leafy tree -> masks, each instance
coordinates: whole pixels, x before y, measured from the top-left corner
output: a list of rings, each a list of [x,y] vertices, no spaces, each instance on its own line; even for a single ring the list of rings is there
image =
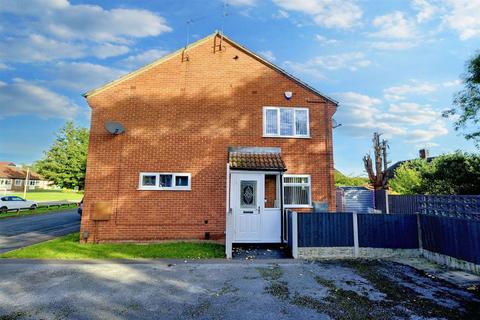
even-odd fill
[[[431,170],[422,173],[425,186],[425,193],[430,194],[458,194],[462,195],[475,194],[480,194],[480,155],[457,152],[455,153],[441,156],[434,159],[431,164]]]
[[[430,163],[422,159],[415,160],[404,163],[395,171],[395,177],[390,180],[390,185],[393,191],[403,194],[448,194],[471,195],[480,194],[480,155],[464,153],[460,151],[452,154],[443,155],[436,158]]]
[[[422,175],[430,170],[430,166],[425,159],[417,159],[410,161],[406,162],[396,169],[394,174],[394,178],[389,181],[389,185],[394,192],[402,194],[415,194],[424,193],[425,189],[423,176]]]
[[[473,125],[473,130],[464,133],[465,138],[468,140],[473,140],[478,149],[480,146],[480,131],[479,127],[480,119],[480,51],[467,64],[467,72],[463,77],[464,89],[456,94],[453,102],[454,106],[452,109],[445,111],[443,115],[446,117],[458,117],[454,124],[456,130],[465,130],[469,125]]]
[[[368,179],[364,177],[352,177],[344,175],[344,174],[337,170],[335,170],[334,174],[335,186],[363,186],[368,184]]]
[[[46,151],[44,158],[36,162],[34,165],[35,170],[49,180],[53,181],[57,185],[63,188],[76,188],[83,189],[84,185],[89,135],[88,129],[75,126],[73,122],[69,121],[65,125],[57,134],[56,140],[50,150]]]

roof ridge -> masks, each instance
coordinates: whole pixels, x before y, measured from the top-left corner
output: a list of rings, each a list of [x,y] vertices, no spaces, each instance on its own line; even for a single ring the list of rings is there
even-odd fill
[[[147,70],[168,60],[183,52],[184,51],[194,47],[216,36],[220,36],[231,44],[244,51],[269,67],[284,75],[308,90],[325,99],[328,100],[338,106],[338,101],[337,101],[325,94],[314,88],[305,82],[289,73],[275,64],[267,60],[258,54],[228,37],[216,29],[213,33],[191,44],[170,53],[148,64],[107,83],[95,89],[90,90],[81,95],[86,98],[103,91],[123,81],[133,77],[142,72]]]

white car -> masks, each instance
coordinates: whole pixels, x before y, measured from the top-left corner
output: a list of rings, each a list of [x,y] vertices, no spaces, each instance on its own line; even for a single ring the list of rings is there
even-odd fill
[[[23,198],[16,196],[2,196],[4,197],[0,197],[0,213],[5,213],[8,211],[12,210],[29,209],[33,210],[37,208],[38,204],[36,202],[23,199]]]

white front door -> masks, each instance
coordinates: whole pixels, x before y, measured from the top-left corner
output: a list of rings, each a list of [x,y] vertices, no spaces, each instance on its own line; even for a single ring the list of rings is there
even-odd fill
[[[231,188],[231,197],[234,220],[234,242],[243,243],[261,242],[262,238],[262,213],[264,209],[264,175],[253,173],[232,173]]]

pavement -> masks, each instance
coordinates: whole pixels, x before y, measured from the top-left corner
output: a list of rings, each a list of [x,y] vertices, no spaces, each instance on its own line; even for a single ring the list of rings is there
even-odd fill
[[[76,209],[71,209],[60,212],[16,217],[0,220],[0,253],[2,253],[40,242],[52,239],[56,237],[79,231],[81,218],[78,214]]]
[[[250,319],[423,319],[478,319],[480,314],[480,298],[478,291],[458,286],[427,274],[410,266],[390,261],[340,260],[313,262],[286,259],[264,260],[219,260],[198,261],[162,260],[108,261],[0,260],[0,319]]]

